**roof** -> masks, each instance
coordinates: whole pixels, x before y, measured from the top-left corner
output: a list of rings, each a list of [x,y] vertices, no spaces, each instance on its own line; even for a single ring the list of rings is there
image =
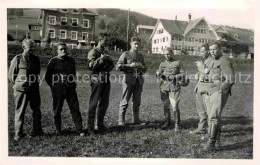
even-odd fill
[[[232,37],[237,34],[239,38],[238,37],[238,41],[239,41],[246,44],[253,43],[255,42],[253,41],[249,38],[254,37],[254,32],[252,30],[244,29],[237,28],[231,27],[224,27],[227,32],[231,35],[232,35]]]
[[[191,20],[190,19],[189,23],[186,28],[184,32],[186,34],[195,26],[203,19],[201,18],[197,18],[199,19]]]
[[[28,30],[28,25],[31,24],[35,24],[37,23],[37,19],[35,18],[19,17],[15,17],[17,18],[9,18],[8,21],[8,30],[16,30],[16,24],[17,26],[17,30]]]
[[[88,14],[89,15],[98,15],[98,13],[96,9],[92,8],[72,8],[75,9],[85,9],[84,13]],[[44,10],[57,11],[61,8],[44,8],[42,9],[40,10]],[[70,9],[69,7],[68,9]]]
[[[181,35],[183,34],[185,29],[188,24],[186,21],[173,20],[159,19],[161,22],[166,31],[170,33],[172,35],[178,34],[176,35]]]
[[[152,30],[156,27],[154,26],[142,25],[138,25],[137,28],[150,29]]]

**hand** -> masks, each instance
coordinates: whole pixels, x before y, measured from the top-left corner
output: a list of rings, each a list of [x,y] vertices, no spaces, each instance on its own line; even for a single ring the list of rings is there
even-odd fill
[[[195,62],[197,66],[197,67],[201,67],[203,65],[202,61],[197,61]]]
[[[207,68],[205,68],[204,71],[206,74],[209,73],[209,69]]]

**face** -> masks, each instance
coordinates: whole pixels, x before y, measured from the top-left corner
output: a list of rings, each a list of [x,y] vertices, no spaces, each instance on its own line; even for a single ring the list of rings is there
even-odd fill
[[[104,36],[104,38],[100,40],[100,45],[104,47],[108,46],[108,42],[109,40],[107,36]]]
[[[135,41],[131,42],[131,50],[133,50],[137,51],[139,47],[139,42],[138,41]]]
[[[204,57],[202,58],[207,58],[208,56],[208,52],[205,47],[201,47],[200,52],[200,56]]]
[[[28,43],[23,45],[23,49],[25,54],[31,54],[33,51],[33,44]]]
[[[210,54],[216,59],[218,59],[221,55],[221,51],[219,47],[215,44],[214,44],[210,46]]]
[[[67,54],[67,47],[64,45],[59,45],[58,47],[57,54],[58,52],[58,56],[66,56]]]
[[[164,52],[164,55],[166,59],[167,60],[171,60],[173,57],[173,53],[171,51],[167,50]]]

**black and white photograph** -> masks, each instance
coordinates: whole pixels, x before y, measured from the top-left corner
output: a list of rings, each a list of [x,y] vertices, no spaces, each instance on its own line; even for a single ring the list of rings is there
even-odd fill
[[[1,1],[1,75],[3,79],[0,85],[2,110],[1,121],[1,149],[0,164],[87,164],[137,164],[220,164],[259,164],[260,160],[257,156],[259,151],[259,105],[258,82],[257,64],[259,49],[259,26],[260,4],[258,0],[200,1],[193,0],[177,1],[164,0],[160,1],[123,1],[119,0],[90,2],[81,0],[69,1],[43,1],[24,0],[15,2]]]

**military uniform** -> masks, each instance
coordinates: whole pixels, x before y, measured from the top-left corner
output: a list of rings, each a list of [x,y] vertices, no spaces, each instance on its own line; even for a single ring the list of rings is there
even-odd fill
[[[202,66],[198,67],[199,73],[197,73],[197,76],[198,82],[196,86],[194,91],[196,94],[195,93],[196,99],[196,108],[200,119],[197,130],[194,132],[199,133],[206,133],[208,114],[209,114],[208,109],[210,108],[207,108],[205,103],[206,91],[203,91],[200,89],[203,85],[203,83],[209,81],[208,77],[208,73],[209,71],[213,66],[213,58],[212,56],[208,56],[208,58],[203,62]]]
[[[162,79],[161,80],[160,85],[161,92],[160,90],[161,95],[161,99],[163,103],[164,109],[164,113],[166,121],[166,124],[169,125],[171,118],[170,109],[170,105],[172,105],[174,115],[176,130],[177,130],[180,124],[180,112],[178,104],[179,106],[180,99],[181,87],[178,81],[178,79],[183,79],[184,77],[184,72],[185,72],[182,64],[178,61],[170,60],[166,60],[160,64],[158,73],[157,74],[158,78]]]
[[[23,137],[23,128],[25,111],[27,106],[28,102],[30,102],[30,106],[33,112],[33,124],[32,133],[37,135],[42,133],[41,118],[40,103],[41,105],[39,89],[38,77],[40,73],[40,62],[38,57],[34,55],[29,55],[19,54],[12,59],[11,64],[9,70],[9,80],[14,83],[13,87],[14,91],[15,107],[15,137]]]
[[[82,123],[81,112],[80,114],[78,99],[76,91],[76,87],[75,78],[76,72],[74,59],[68,56],[65,56],[61,57],[57,56],[53,58],[52,58],[49,63],[47,67],[46,76],[45,74],[45,79],[47,83],[50,87],[52,92],[53,99],[53,103],[54,119],[56,130],[58,133],[61,132],[61,113],[64,101],[66,99],[72,115],[73,121],[75,125],[77,132],[80,133],[82,132]]]
[[[111,58],[109,57],[103,58],[105,59],[100,58],[102,53],[103,54],[107,54],[107,53],[104,49],[100,47],[93,48],[88,54],[89,65],[89,69],[92,70],[91,77],[91,93],[89,106],[88,117],[88,130],[91,131],[94,129],[97,130],[101,130],[105,128],[103,121],[109,104],[109,97],[111,85],[110,80],[109,81],[110,74],[109,72],[114,68],[114,64]]]
[[[139,117],[139,109],[141,102],[141,94],[143,89],[144,79],[142,75],[146,72],[147,69],[143,58],[142,54],[138,53],[134,53],[133,51],[128,51],[124,53],[120,56],[120,57],[117,64],[117,70],[122,71],[123,71],[123,78],[122,82],[123,92],[122,98],[120,103],[119,114],[119,123],[125,124],[125,116],[126,110],[128,106],[128,103],[131,97],[134,97],[132,98],[133,104],[133,123],[138,123],[140,122]],[[132,68],[130,66],[131,63],[134,63],[132,62],[139,63],[143,66],[142,67]]]
[[[217,59],[213,59],[213,61],[212,68],[210,69],[208,77],[209,77],[209,81],[205,82],[198,83],[197,93],[205,93],[205,103],[208,110],[208,118],[209,126],[208,131],[210,135],[210,138],[208,144],[211,144],[207,146],[210,146],[215,145],[216,141],[220,141],[221,125],[221,117],[222,111],[231,92],[231,87],[235,81],[235,77],[233,68],[231,63],[226,57],[222,56]]]

